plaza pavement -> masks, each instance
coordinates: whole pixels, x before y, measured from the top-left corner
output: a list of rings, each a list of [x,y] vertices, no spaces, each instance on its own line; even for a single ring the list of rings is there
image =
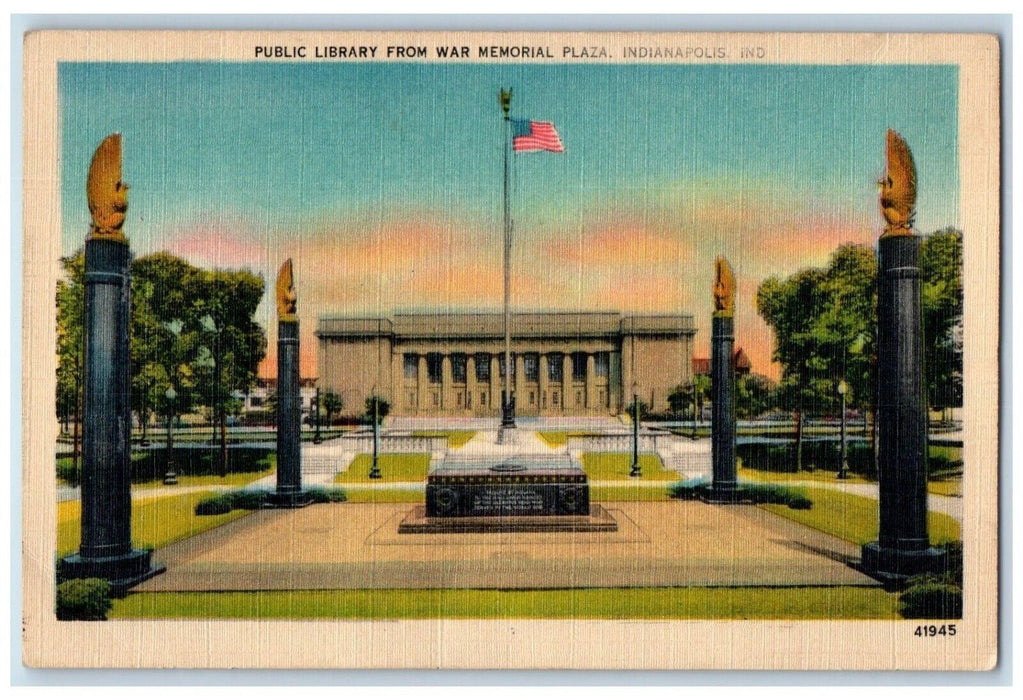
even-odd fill
[[[492,588],[509,589],[677,586],[873,586],[878,584],[849,565],[860,557],[857,546],[751,506],[718,506],[690,501],[609,503],[604,505],[620,525],[614,533],[398,534],[398,524],[414,504],[320,504],[297,510],[262,511],[158,550],[153,558],[167,566],[167,572],[137,587],[138,592],[422,588]]]

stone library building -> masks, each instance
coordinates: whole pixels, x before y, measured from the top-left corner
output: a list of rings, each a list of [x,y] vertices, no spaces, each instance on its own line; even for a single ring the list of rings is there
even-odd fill
[[[391,402],[391,416],[499,416],[504,378],[504,315],[499,312],[461,313],[396,313],[386,317],[324,316],[317,321],[319,389],[341,394],[346,415],[363,412],[366,398],[376,393]],[[512,382],[518,416],[617,415],[627,408],[634,392],[655,411],[668,411],[667,397],[674,388],[691,380],[694,327],[691,315],[630,315],[602,312],[514,312],[511,317]]]

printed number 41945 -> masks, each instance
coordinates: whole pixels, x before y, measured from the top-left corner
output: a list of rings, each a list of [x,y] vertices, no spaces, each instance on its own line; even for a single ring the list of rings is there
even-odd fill
[[[945,625],[920,625],[915,628],[914,636],[923,637],[950,636],[955,636],[957,632],[955,623]]]

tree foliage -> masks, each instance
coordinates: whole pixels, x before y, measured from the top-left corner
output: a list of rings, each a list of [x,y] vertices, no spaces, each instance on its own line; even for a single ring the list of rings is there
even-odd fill
[[[876,403],[877,264],[875,251],[868,246],[845,244],[836,249],[826,267],[801,270],[784,280],[772,276],[760,285],[757,295],[757,310],[776,334],[773,359],[783,366],[778,397],[789,408],[815,415],[835,412],[839,401],[838,384],[843,378],[848,386],[847,400],[851,406],[872,410]],[[961,341],[962,300],[962,233],[950,228],[925,237],[921,250],[922,301],[925,361],[931,406],[939,407],[961,405],[962,346]]]
[[[132,409],[144,427],[153,415],[173,415],[189,411],[196,405],[206,405],[223,425],[234,391],[248,392],[255,379],[256,370],[266,351],[265,333],[253,317],[263,294],[263,279],[249,271],[204,270],[170,254],[161,252],[133,260],[131,268],[132,299],[131,316],[131,365]],[[58,366],[58,416],[67,412],[71,394],[80,393],[84,290],[84,254],[80,252],[63,260],[64,278],[57,284]],[[167,397],[171,388],[174,399]]]

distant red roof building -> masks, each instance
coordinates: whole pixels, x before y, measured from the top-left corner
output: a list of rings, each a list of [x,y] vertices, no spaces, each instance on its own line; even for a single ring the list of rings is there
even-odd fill
[[[735,352],[733,356],[733,367],[736,373],[740,375],[750,374],[751,370],[751,362],[744,351],[740,346]],[[703,358],[693,357],[691,362],[693,375],[704,374],[710,374],[711,370],[710,358]]]

